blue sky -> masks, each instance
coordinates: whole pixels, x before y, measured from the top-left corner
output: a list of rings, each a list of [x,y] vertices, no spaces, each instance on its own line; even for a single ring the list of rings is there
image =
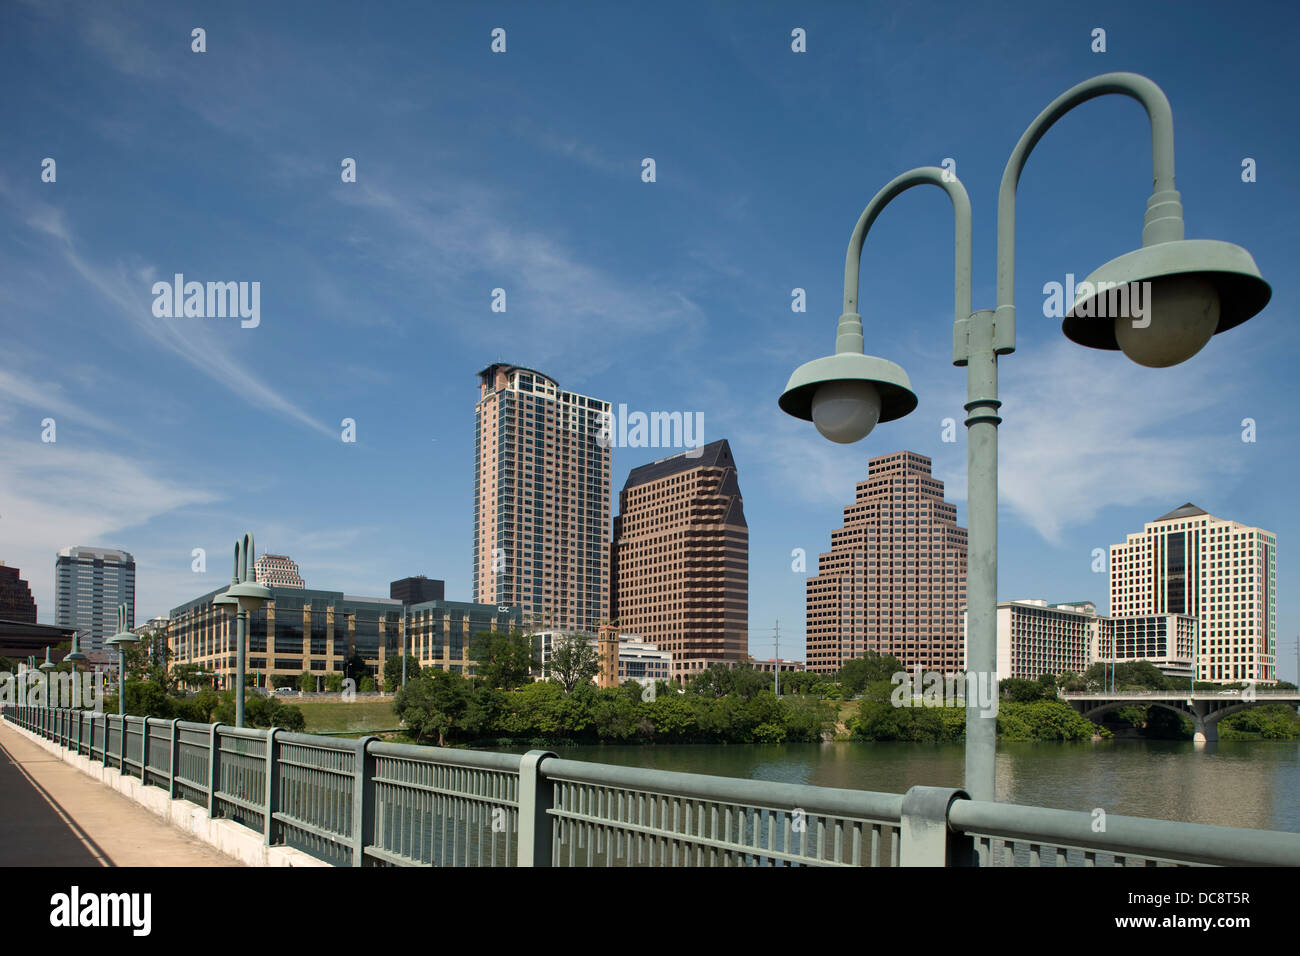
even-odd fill
[[[1017,261],[1018,351],[1003,360],[999,599],[1107,600],[1106,575],[1092,572],[1092,555],[1184,501],[1278,533],[1282,675],[1294,677],[1296,503],[1296,171],[1294,9],[1258,3],[1248,13],[1218,4],[661,4],[624,10],[601,4],[6,4],[0,12],[0,126],[0,322],[0,557],[31,579],[43,621],[52,621],[54,552],[70,544],[118,546],[137,555],[139,620],[224,583],[233,539],[252,529],[260,549],[293,555],[310,586],[386,595],[389,580],[418,572],[446,579],[449,598],[469,599],[474,373],[497,359],[540,368],[569,388],[641,410],[702,411],[706,438],[732,441],[749,521],[751,650],[770,656],[772,622],[781,620],[782,656],[803,657],[804,575],[791,570],[792,549],[825,550],[870,456],[907,448],[930,456],[965,524],[965,436],[943,443],[941,420],[962,417],[966,374],[950,365],[952,217],[939,189],[912,190],[888,208],[867,239],[861,285],[867,350],[903,365],[921,401],[916,412],[851,446],[834,446],[775,406],[794,366],[833,350],[846,239],[877,188],[907,168],[954,159],[975,211],[975,307],[993,307],[995,200],[1003,164],[1024,127],[1059,92],[1096,73],[1128,69],[1152,77],[1171,98],[1187,237],[1230,240],[1249,249],[1275,293],[1266,311],[1177,368],[1157,371],[1070,344],[1042,311],[1044,283],[1078,277],[1138,245],[1150,182],[1150,131],[1140,106],[1112,96],[1080,106],[1041,141],[1020,181]],[[193,280],[261,282],[261,325],[247,329],[233,319],[155,318],[151,285],[178,272]],[[655,448],[615,450],[614,493],[631,468],[664,454]],[[1090,52],[1092,28],[1107,30],[1107,53]],[[190,570],[194,547],[209,555],[206,576]],[[357,160],[357,182],[341,182],[342,158]],[[1256,159],[1258,181],[1241,182],[1242,158]],[[793,28],[807,30],[807,53],[791,52]],[[791,312],[793,288],[806,289],[808,312]],[[342,419],[357,421],[357,442],[340,441]],[[206,30],[206,53],[191,52],[192,28]],[[506,289],[507,312],[491,311],[492,289]],[[506,29],[506,53],[490,52],[495,27]],[[55,418],[57,441],[41,442],[42,419]],[[43,158],[56,159],[57,181],[41,182]],[[657,182],[641,181],[643,158],[655,159]],[[1245,417],[1256,420],[1257,441],[1240,440]]]

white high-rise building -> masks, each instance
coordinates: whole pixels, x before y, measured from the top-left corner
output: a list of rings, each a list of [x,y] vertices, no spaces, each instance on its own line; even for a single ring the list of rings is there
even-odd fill
[[[1101,621],[1094,604],[1088,603],[1051,605],[1046,600],[1001,601],[996,608],[997,674],[999,679],[1014,678],[1035,680],[1044,674],[1060,675],[1069,672],[1081,675],[1097,659],[1099,647]],[[968,616],[963,612],[963,626],[968,628]]]
[[[305,589],[305,583],[295,562],[287,556],[267,553],[257,557],[254,562],[254,571],[256,583],[267,586]]]
[[[1116,619],[1160,615],[1186,615],[1196,618],[1195,671],[1198,680],[1225,682],[1247,681],[1276,682],[1276,536],[1267,530],[1216,517],[1189,502],[1145,525],[1143,532],[1128,535],[1125,543],[1110,547],[1110,615]]]

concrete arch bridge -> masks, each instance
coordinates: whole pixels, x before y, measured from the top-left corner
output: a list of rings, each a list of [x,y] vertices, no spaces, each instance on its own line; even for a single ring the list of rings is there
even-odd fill
[[[1157,706],[1191,718],[1193,723],[1194,741],[1198,744],[1218,741],[1217,724],[1223,718],[1250,708],[1272,703],[1285,703],[1300,707],[1300,690],[1251,690],[1201,691],[1124,691],[1093,693],[1065,693],[1060,696],[1085,718],[1095,720],[1105,713],[1126,706]]]

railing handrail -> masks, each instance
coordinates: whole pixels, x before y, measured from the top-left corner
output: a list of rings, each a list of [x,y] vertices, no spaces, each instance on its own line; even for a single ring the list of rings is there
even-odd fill
[[[866,820],[897,823],[901,815],[902,795],[883,792],[823,787],[672,771],[664,771],[551,757],[539,762],[539,774],[546,779],[643,791],[647,793],[750,805],[756,809],[801,810],[808,814],[844,815]]]
[[[245,728],[240,728],[233,725],[219,724],[217,733],[219,737],[228,737],[248,739],[264,739],[269,731],[264,729],[243,727]]]
[[[418,762],[434,763],[485,770],[519,772],[523,755],[496,752],[461,750],[455,749],[375,741],[368,746],[367,751],[370,755],[408,759]],[[330,741],[334,738],[323,738]]]
[[[1101,697],[1105,698],[1126,697],[1160,697],[1172,699],[1234,697],[1241,698],[1246,694],[1245,689],[1232,689],[1223,691],[1135,690],[1093,691],[1062,691],[1060,696],[1067,698]],[[1300,698],[1300,690],[1255,689],[1249,692],[1256,698],[1263,696]]]
[[[352,753],[356,752],[356,740],[341,740],[334,738],[293,732],[279,731],[276,737],[278,743],[285,744],[305,745],[321,749]]]
[[[1240,865],[1295,866],[1300,864],[1300,834],[1110,814],[1105,814],[1103,830],[1094,830],[1098,820],[1090,812],[959,799],[952,804],[948,817],[950,827],[960,833],[984,835],[1030,843],[1067,846],[1084,850],[1219,865]]]

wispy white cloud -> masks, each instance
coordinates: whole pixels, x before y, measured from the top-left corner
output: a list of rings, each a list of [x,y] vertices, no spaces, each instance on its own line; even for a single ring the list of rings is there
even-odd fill
[[[338,435],[251,372],[229,352],[219,336],[198,322],[155,318],[152,313],[151,285],[157,270],[151,266],[116,264],[111,267],[94,263],[80,253],[61,210],[44,203],[32,202],[27,205],[25,221],[32,229],[56,241],[64,261],[123,317],[132,328],[183,359],[254,406],[283,415],[333,439]],[[14,199],[14,194],[0,185],[0,193]]]
[[[1108,507],[1140,507],[1167,510],[1196,497],[1212,494],[1246,469],[1238,433],[1222,429],[1210,412],[1229,395],[1238,374],[1204,355],[1173,369],[1156,371],[1139,368],[1118,352],[1099,352],[1061,341],[1018,351],[1001,362],[1002,425],[999,430],[999,502],[1051,544],[1060,544],[1066,530],[1092,522]],[[966,498],[965,428],[958,423],[962,441],[943,460],[952,470],[947,496],[958,501]],[[949,402],[956,407],[965,394],[948,383]]]
[[[0,540],[4,541],[5,561],[21,568],[38,596],[43,618],[52,620],[54,554],[59,548],[75,544],[123,547],[113,536],[177,509],[218,500],[214,493],[161,475],[156,465],[108,452],[62,442],[45,444],[33,433],[30,437],[0,436],[5,453],[0,456]]]
[[[511,342],[539,362],[580,351],[590,362],[589,371],[598,371],[615,358],[611,348],[594,348],[703,323],[707,316],[683,289],[659,288],[647,283],[630,284],[581,259],[556,238],[520,224],[508,213],[504,200],[495,191],[464,181],[436,192],[431,187],[387,188],[375,184],[385,179],[379,176],[335,191],[340,200],[382,217],[385,230],[397,225],[408,237],[376,247],[378,252],[389,251],[389,262],[443,288],[462,287],[467,276],[483,275],[482,322],[467,322],[463,310],[443,315],[472,338],[499,345],[506,324]],[[507,313],[490,312],[490,289],[502,287],[507,293]]]
[[[35,410],[43,416],[55,417],[56,427],[61,418],[84,424],[105,432],[119,434],[123,431],[120,426],[89,411],[65,397],[63,387],[57,383],[31,379],[10,370],[0,369],[0,395],[15,403]]]

